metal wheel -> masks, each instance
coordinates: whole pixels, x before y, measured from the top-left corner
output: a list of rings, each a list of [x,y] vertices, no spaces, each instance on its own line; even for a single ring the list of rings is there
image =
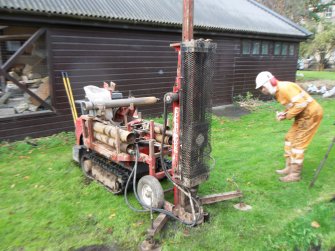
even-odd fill
[[[138,195],[142,203],[149,207],[160,208],[162,208],[164,204],[164,193],[162,187],[160,183],[155,177],[148,175],[146,175],[141,178],[138,183],[137,188]]]

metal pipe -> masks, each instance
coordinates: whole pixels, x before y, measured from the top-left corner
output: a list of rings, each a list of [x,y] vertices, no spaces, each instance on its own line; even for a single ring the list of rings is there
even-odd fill
[[[151,97],[134,98],[122,99],[113,100],[106,102],[83,102],[83,109],[86,110],[90,110],[94,109],[96,110],[102,107],[107,108],[113,108],[127,106],[133,105],[138,106],[142,106],[146,105],[155,104],[159,99],[155,97],[151,96]]]
[[[102,142],[107,144],[107,145],[111,146],[116,149],[117,147],[117,143],[115,139],[111,138],[106,135],[96,132],[94,132],[94,138]],[[134,144],[128,144],[121,142],[120,144],[120,148],[121,152],[128,153],[128,154],[132,154],[133,150],[135,149]]]
[[[335,143],[335,137],[334,137],[330,145],[329,146],[327,151],[326,154],[321,162],[318,167],[309,186],[309,188],[312,188],[313,187],[315,182],[318,177],[319,174],[325,163],[325,161],[326,161],[331,150]]]
[[[104,134],[113,138],[116,139],[118,134],[117,129],[118,127],[110,125],[105,125],[102,123],[98,122],[94,122],[93,125],[93,129],[94,131],[99,133]],[[128,143],[134,143],[136,138],[134,133],[119,128],[119,133],[121,142]]]
[[[183,3],[183,16],[182,35],[182,41],[189,41],[193,39],[193,22],[194,4],[193,0],[184,0]]]
[[[162,129],[160,128],[155,127],[155,133],[158,134],[162,134]],[[168,136],[172,136],[173,134],[171,130],[169,130],[164,133]]]
[[[164,137],[164,141],[163,143],[165,144],[172,145],[172,136],[166,136]],[[161,134],[155,134],[155,139],[159,142],[161,143],[163,139],[163,135]]]
[[[163,132],[163,125],[155,123],[154,132],[157,134],[162,134]],[[166,130],[168,130],[168,131],[165,132],[166,135],[171,136],[172,136],[172,131],[169,130],[170,128],[167,126],[166,125]]]

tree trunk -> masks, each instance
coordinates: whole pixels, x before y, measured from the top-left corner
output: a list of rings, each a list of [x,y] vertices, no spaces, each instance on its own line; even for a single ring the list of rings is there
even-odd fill
[[[324,63],[320,62],[318,65],[318,71],[323,71],[325,67]]]
[[[318,69],[319,71],[323,71],[325,67],[326,59],[326,53],[322,52],[319,53],[320,59],[318,65]]]

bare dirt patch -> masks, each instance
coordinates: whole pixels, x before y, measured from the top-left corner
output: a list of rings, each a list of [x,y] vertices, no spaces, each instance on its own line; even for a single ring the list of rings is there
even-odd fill
[[[249,114],[250,112],[250,111],[242,107],[235,105],[224,105],[226,106],[213,107],[213,113],[217,116],[222,116],[227,117],[231,119],[238,119],[243,115]]]

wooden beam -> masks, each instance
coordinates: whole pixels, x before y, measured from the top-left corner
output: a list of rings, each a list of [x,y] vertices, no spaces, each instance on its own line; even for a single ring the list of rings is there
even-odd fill
[[[21,89],[35,99],[40,102],[47,108],[55,112],[55,108],[49,104],[47,103],[43,100],[37,95],[26,87],[26,86],[22,84],[17,80],[8,74],[6,70],[0,67],[0,74],[1,74],[7,79],[11,81],[15,84]]]
[[[2,50],[3,52],[4,48],[3,46],[0,46],[0,67],[3,63],[3,55]],[[5,79],[4,77],[0,75],[0,80],[1,84],[0,88],[1,86],[3,89],[4,90],[3,86],[4,88],[5,83]],[[0,34],[2,34],[2,32],[0,29]],[[1,26],[0,28],[1,30]]]
[[[149,237],[153,237],[163,228],[166,223],[168,219],[168,216],[166,214],[160,213],[153,223],[152,228],[149,228],[147,231],[148,238]]]
[[[29,39],[31,36],[31,34],[20,34],[18,35],[1,35],[0,37],[0,41],[18,40],[27,39]]]
[[[243,195],[241,191],[232,191],[230,192],[224,192],[226,193],[208,195],[200,198],[200,203],[203,205],[207,204],[211,204],[215,203],[232,199],[238,198],[243,196]]]
[[[2,66],[2,69],[6,71],[11,67],[14,62],[27,48],[28,47],[34,43],[38,38],[46,32],[46,28],[42,28],[38,30],[19,48]]]

